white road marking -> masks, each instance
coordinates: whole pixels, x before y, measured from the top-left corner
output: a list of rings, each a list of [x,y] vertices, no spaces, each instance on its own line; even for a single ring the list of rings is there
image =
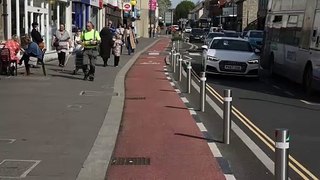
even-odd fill
[[[273,87],[280,90],[281,88],[275,85],[273,85]]]
[[[201,132],[202,131],[207,131],[207,130],[202,122],[201,123],[197,123],[197,125]]]
[[[212,142],[208,142],[209,147],[211,151],[215,158],[216,157],[222,157],[222,155],[216,144],[217,143]]]
[[[9,179],[13,178],[17,179],[15,178],[25,178],[32,170],[33,169],[42,161],[38,160],[27,160],[11,159],[7,159],[3,160],[0,164],[1,164],[7,161],[11,161],[22,162],[33,162],[35,163],[24,172],[23,173],[21,176],[17,177],[6,177],[0,176],[0,178],[9,178]]]
[[[290,96],[294,96],[294,94],[288,91],[285,91],[285,95],[286,94]]]
[[[315,103],[303,100],[299,100],[302,102],[306,104],[316,106],[320,106],[320,103]]]
[[[273,175],[274,173],[274,163],[254,141],[246,134],[241,130],[237,124],[232,121],[232,126],[231,124],[232,129],[235,133],[244,143],[253,153],[264,165]],[[223,111],[207,94],[206,97],[207,101],[210,105],[218,114],[221,118],[222,121],[223,117]],[[199,93],[200,93],[200,88],[197,83],[193,80],[192,79],[192,84]],[[183,70],[183,74],[185,77],[187,76],[185,72]]]
[[[171,86],[175,86],[176,85],[172,82],[170,82]]]
[[[188,99],[185,97],[181,97],[181,100],[185,103],[189,103]]]
[[[175,90],[179,95],[181,92],[179,89],[175,89]]]
[[[171,77],[167,76],[167,79],[170,80],[171,80]]]
[[[15,142],[17,140],[15,139],[0,139],[0,141],[9,141],[8,145],[9,144],[11,144]]]
[[[149,55],[153,55],[156,56],[160,54],[159,52],[151,52],[153,53],[149,53]]]
[[[184,57],[188,58],[188,60],[191,60],[192,58],[186,55]]]
[[[193,115],[197,115],[196,111],[194,110],[189,110],[190,114]]]
[[[189,53],[190,56],[201,56],[201,54],[199,53]]]
[[[165,75],[169,75],[169,73],[167,72],[165,72]],[[167,71],[167,69],[164,70]]]
[[[164,65],[163,67],[166,68],[168,66]]]
[[[225,174],[225,176],[226,180],[236,180],[235,176],[231,174]]]

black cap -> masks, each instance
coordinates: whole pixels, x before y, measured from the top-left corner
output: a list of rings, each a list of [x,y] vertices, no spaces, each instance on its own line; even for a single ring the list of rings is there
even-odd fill
[[[32,25],[33,26],[38,26],[38,23],[37,22],[33,22]]]

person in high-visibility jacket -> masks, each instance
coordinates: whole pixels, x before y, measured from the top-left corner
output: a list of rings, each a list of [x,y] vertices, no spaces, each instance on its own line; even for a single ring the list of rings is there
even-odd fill
[[[100,45],[101,39],[99,33],[99,32],[94,29],[94,26],[92,22],[88,22],[86,25],[86,30],[84,30],[81,36],[81,38],[82,44],[84,48],[83,53],[83,64],[84,80],[86,80],[89,78],[90,82],[94,80],[95,69],[95,65],[97,58],[98,54],[99,55],[98,49],[99,43]],[[89,72],[88,70],[88,66],[90,67]]]

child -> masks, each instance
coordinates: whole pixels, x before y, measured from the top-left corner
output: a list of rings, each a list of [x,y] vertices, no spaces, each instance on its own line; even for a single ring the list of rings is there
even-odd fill
[[[112,51],[114,56],[114,66],[117,67],[118,67],[118,66],[120,59],[121,52],[121,48],[123,44],[123,42],[121,38],[121,35],[118,33],[116,33],[114,39],[113,38],[114,42],[113,49]]]

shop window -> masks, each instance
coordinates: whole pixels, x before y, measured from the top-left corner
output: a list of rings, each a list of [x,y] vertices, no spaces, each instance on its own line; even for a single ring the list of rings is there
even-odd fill
[[[16,2],[17,4],[16,0],[11,0],[11,31],[12,35],[16,35],[17,33],[17,24],[16,9],[17,11],[16,6]],[[11,39],[11,37],[8,38]]]

